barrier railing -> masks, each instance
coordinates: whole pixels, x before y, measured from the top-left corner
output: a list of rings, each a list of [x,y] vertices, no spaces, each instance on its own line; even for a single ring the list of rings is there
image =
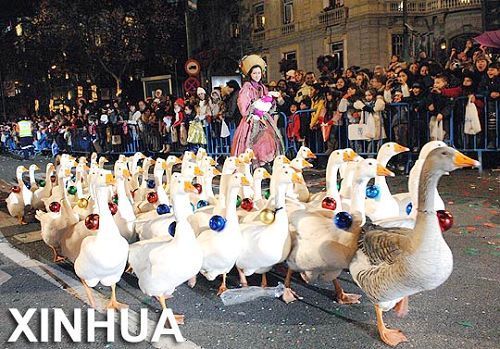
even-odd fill
[[[325,142],[320,128],[308,131],[308,136],[304,142],[287,138],[288,117],[282,113],[275,115],[285,144],[285,153],[292,158],[303,143],[309,146],[314,153],[320,156],[328,155],[333,149],[351,147],[362,156],[375,156],[383,142],[395,141],[414,150],[405,155],[408,167],[423,144],[430,140],[429,124],[432,118],[427,110],[418,110],[416,105],[405,103],[387,104],[380,123],[380,133],[385,133],[385,137],[380,139],[360,140],[350,140],[348,136],[348,127],[355,119],[342,115],[340,125],[332,126],[330,138]],[[89,153],[93,151],[112,154],[132,154],[138,151],[150,154],[159,153],[165,144],[170,144],[170,153],[179,154],[193,145],[182,145],[178,142],[171,143],[170,134],[161,134],[158,124],[135,125],[129,124],[125,127],[121,124],[98,127],[95,133],[91,134],[87,128],[73,129],[69,150],[76,153]],[[465,96],[454,99],[450,117],[444,120],[444,142],[462,151],[477,153],[480,161],[484,152],[500,152],[499,107],[499,100],[477,96],[484,106],[480,110],[479,115],[482,131],[475,135],[465,135],[464,130],[465,110],[468,100]],[[227,122],[231,134],[225,138],[220,138],[220,123],[214,122],[205,128],[207,142],[204,146],[209,154],[216,157],[229,155],[232,141],[237,124],[231,122]],[[299,110],[298,115],[309,119],[313,110]]]

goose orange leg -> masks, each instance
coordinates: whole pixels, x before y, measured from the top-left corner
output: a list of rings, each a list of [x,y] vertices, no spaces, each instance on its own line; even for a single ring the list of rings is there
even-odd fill
[[[174,314],[175,319],[177,323],[177,324],[181,325],[184,324],[184,315],[176,314]],[[159,303],[160,302],[162,309],[163,310],[167,308],[166,304],[166,300],[164,296],[159,296],[158,299]]]
[[[385,323],[384,325],[382,311],[378,305],[375,305],[375,308],[377,320],[377,326],[380,337],[383,342],[391,346],[395,346],[402,342],[406,342],[407,340],[406,336],[402,332],[401,330],[397,329],[390,329],[386,328]]]
[[[54,247],[50,246],[48,246],[52,249],[53,253],[53,262],[55,263],[59,263],[65,261],[65,257],[59,255]]]
[[[335,288],[337,298],[337,302],[340,304],[359,304],[360,302],[359,300],[361,296],[362,295],[345,293],[342,288],[337,278],[332,281],[334,282],[333,283]]]
[[[107,306],[107,309],[113,309],[117,310],[124,309],[128,308],[128,305],[126,304],[119,303],[116,298],[116,285],[112,283],[111,288],[112,292],[110,301]]]
[[[240,282],[241,287],[248,287],[248,283],[245,275],[243,271],[239,268],[237,268],[239,274]]]
[[[95,301],[93,296],[92,291],[85,281],[86,280],[80,279],[85,289],[86,294],[90,304],[91,308],[94,308],[95,310]]]
[[[297,300],[297,299],[301,299],[301,298],[296,292],[291,289],[291,277],[293,273],[293,271],[289,268],[288,268],[284,283],[285,289],[282,298],[285,303],[288,304]]]
[[[226,273],[225,273],[223,274],[222,275],[222,282],[218,290],[217,295],[218,296],[219,296],[224,292],[227,290],[226,281]]]
[[[266,273],[263,273],[262,276],[261,283],[261,287],[264,288],[268,286],[267,282],[267,278]]]
[[[406,316],[408,313],[408,309],[409,297],[407,296],[405,297],[395,305],[394,310],[395,310],[396,316],[401,317],[401,318]]]

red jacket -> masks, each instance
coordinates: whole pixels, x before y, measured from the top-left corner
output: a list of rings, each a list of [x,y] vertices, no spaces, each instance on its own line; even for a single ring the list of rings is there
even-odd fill
[[[176,120],[175,121],[172,125],[174,127],[180,126],[181,122],[182,124],[184,120],[184,112],[180,111],[175,117]]]
[[[295,114],[289,116],[289,118],[287,128],[287,135],[288,139],[300,139],[300,118],[299,114],[295,113]]]

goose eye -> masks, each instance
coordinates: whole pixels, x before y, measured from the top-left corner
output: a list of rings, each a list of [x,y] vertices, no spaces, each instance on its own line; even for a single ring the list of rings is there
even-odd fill
[[[444,151],[443,150],[442,155],[446,156],[447,154],[448,153]]]

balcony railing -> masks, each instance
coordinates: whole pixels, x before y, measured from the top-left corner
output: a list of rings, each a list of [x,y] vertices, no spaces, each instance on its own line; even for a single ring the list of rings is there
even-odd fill
[[[346,8],[344,7],[334,9],[330,10],[320,13],[318,18],[319,20],[319,24],[322,25],[329,26],[338,25],[344,22],[346,18]]]
[[[477,8],[481,6],[481,0],[429,0],[425,1],[408,1],[407,7],[408,13],[423,13],[436,11],[441,10],[449,10],[460,9]],[[399,0],[400,1],[392,1],[388,2],[388,10],[391,12],[403,12],[403,2]]]
[[[282,35],[286,35],[294,32],[295,30],[295,23],[287,23],[289,24],[284,24],[281,28],[281,33]]]

